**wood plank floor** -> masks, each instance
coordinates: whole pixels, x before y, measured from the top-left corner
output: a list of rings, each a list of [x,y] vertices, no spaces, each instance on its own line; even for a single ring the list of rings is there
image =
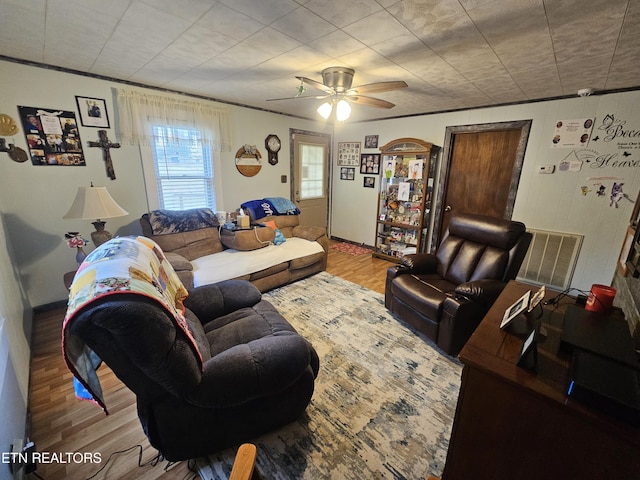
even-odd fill
[[[36,471],[44,480],[73,479],[88,479],[106,464],[107,465],[94,479],[195,479],[200,477],[190,471],[186,461],[169,466],[165,460],[156,465],[138,466],[138,456],[141,451],[143,464],[153,459],[157,451],[150,446],[138,421],[134,396],[105,365],[98,370],[110,414],[106,417],[99,408],[92,404],[75,398],[72,387],[72,374],[67,370],[61,355],[61,325],[65,310],[60,309],[39,313],[34,320],[33,332],[29,406],[31,418],[31,430],[28,435],[35,443],[38,451],[58,454],[75,453],[100,454],[100,463],[78,462],[40,464]],[[330,248],[327,272],[341,277],[383,294],[386,269],[391,263],[366,254],[354,256]],[[126,449],[125,453],[113,454]]]

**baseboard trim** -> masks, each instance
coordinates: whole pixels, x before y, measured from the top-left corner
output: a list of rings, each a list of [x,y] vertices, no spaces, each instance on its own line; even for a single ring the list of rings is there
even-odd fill
[[[33,307],[33,311],[34,315],[57,309],[66,308],[69,300],[64,299],[66,300],[62,300],[42,305]]]
[[[373,251],[375,247],[363,243],[359,243],[354,241],[348,240],[333,236],[330,236],[330,239],[335,241],[347,243],[369,249]]]

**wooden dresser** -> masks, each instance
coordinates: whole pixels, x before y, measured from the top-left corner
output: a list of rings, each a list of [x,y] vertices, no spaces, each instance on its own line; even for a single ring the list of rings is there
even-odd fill
[[[500,330],[499,326],[506,309],[528,290],[536,290],[532,286],[512,281],[505,289],[461,352],[460,359],[464,364],[460,393],[444,472],[443,480],[479,480],[610,479],[625,480],[640,479],[640,429],[567,397],[570,355],[560,348],[564,312],[562,306],[574,301],[565,297],[558,306],[536,307],[523,323],[542,321],[541,335],[538,341],[538,368],[536,373],[518,367],[517,362],[523,346],[523,337]]]

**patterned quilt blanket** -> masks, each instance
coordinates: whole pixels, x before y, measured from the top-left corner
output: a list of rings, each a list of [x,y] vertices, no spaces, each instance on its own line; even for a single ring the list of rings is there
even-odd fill
[[[80,267],[71,286],[67,312],[63,323],[62,342],[63,355],[67,366],[74,376],[74,388],[77,396],[98,404],[108,414],[96,370],[101,361],[92,350],[78,337],[70,333],[69,328],[78,312],[98,299],[108,295],[129,294],[133,293],[146,296],[158,302],[174,320],[177,327],[185,333],[202,365],[202,358],[185,319],[183,302],[188,294],[175,272],[156,243],[145,237],[119,237],[111,240],[90,253]]]

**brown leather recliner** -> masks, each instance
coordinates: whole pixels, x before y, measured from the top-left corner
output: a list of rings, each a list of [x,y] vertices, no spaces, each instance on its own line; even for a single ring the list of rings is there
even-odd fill
[[[460,214],[453,217],[435,254],[414,254],[402,256],[401,263],[388,268],[385,291],[385,305],[390,311],[431,339],[447,354],[457,355],[505,286],[508,281],[515,278],[531,241],[531,234],[526,231],[524,223],[471,214]]]

